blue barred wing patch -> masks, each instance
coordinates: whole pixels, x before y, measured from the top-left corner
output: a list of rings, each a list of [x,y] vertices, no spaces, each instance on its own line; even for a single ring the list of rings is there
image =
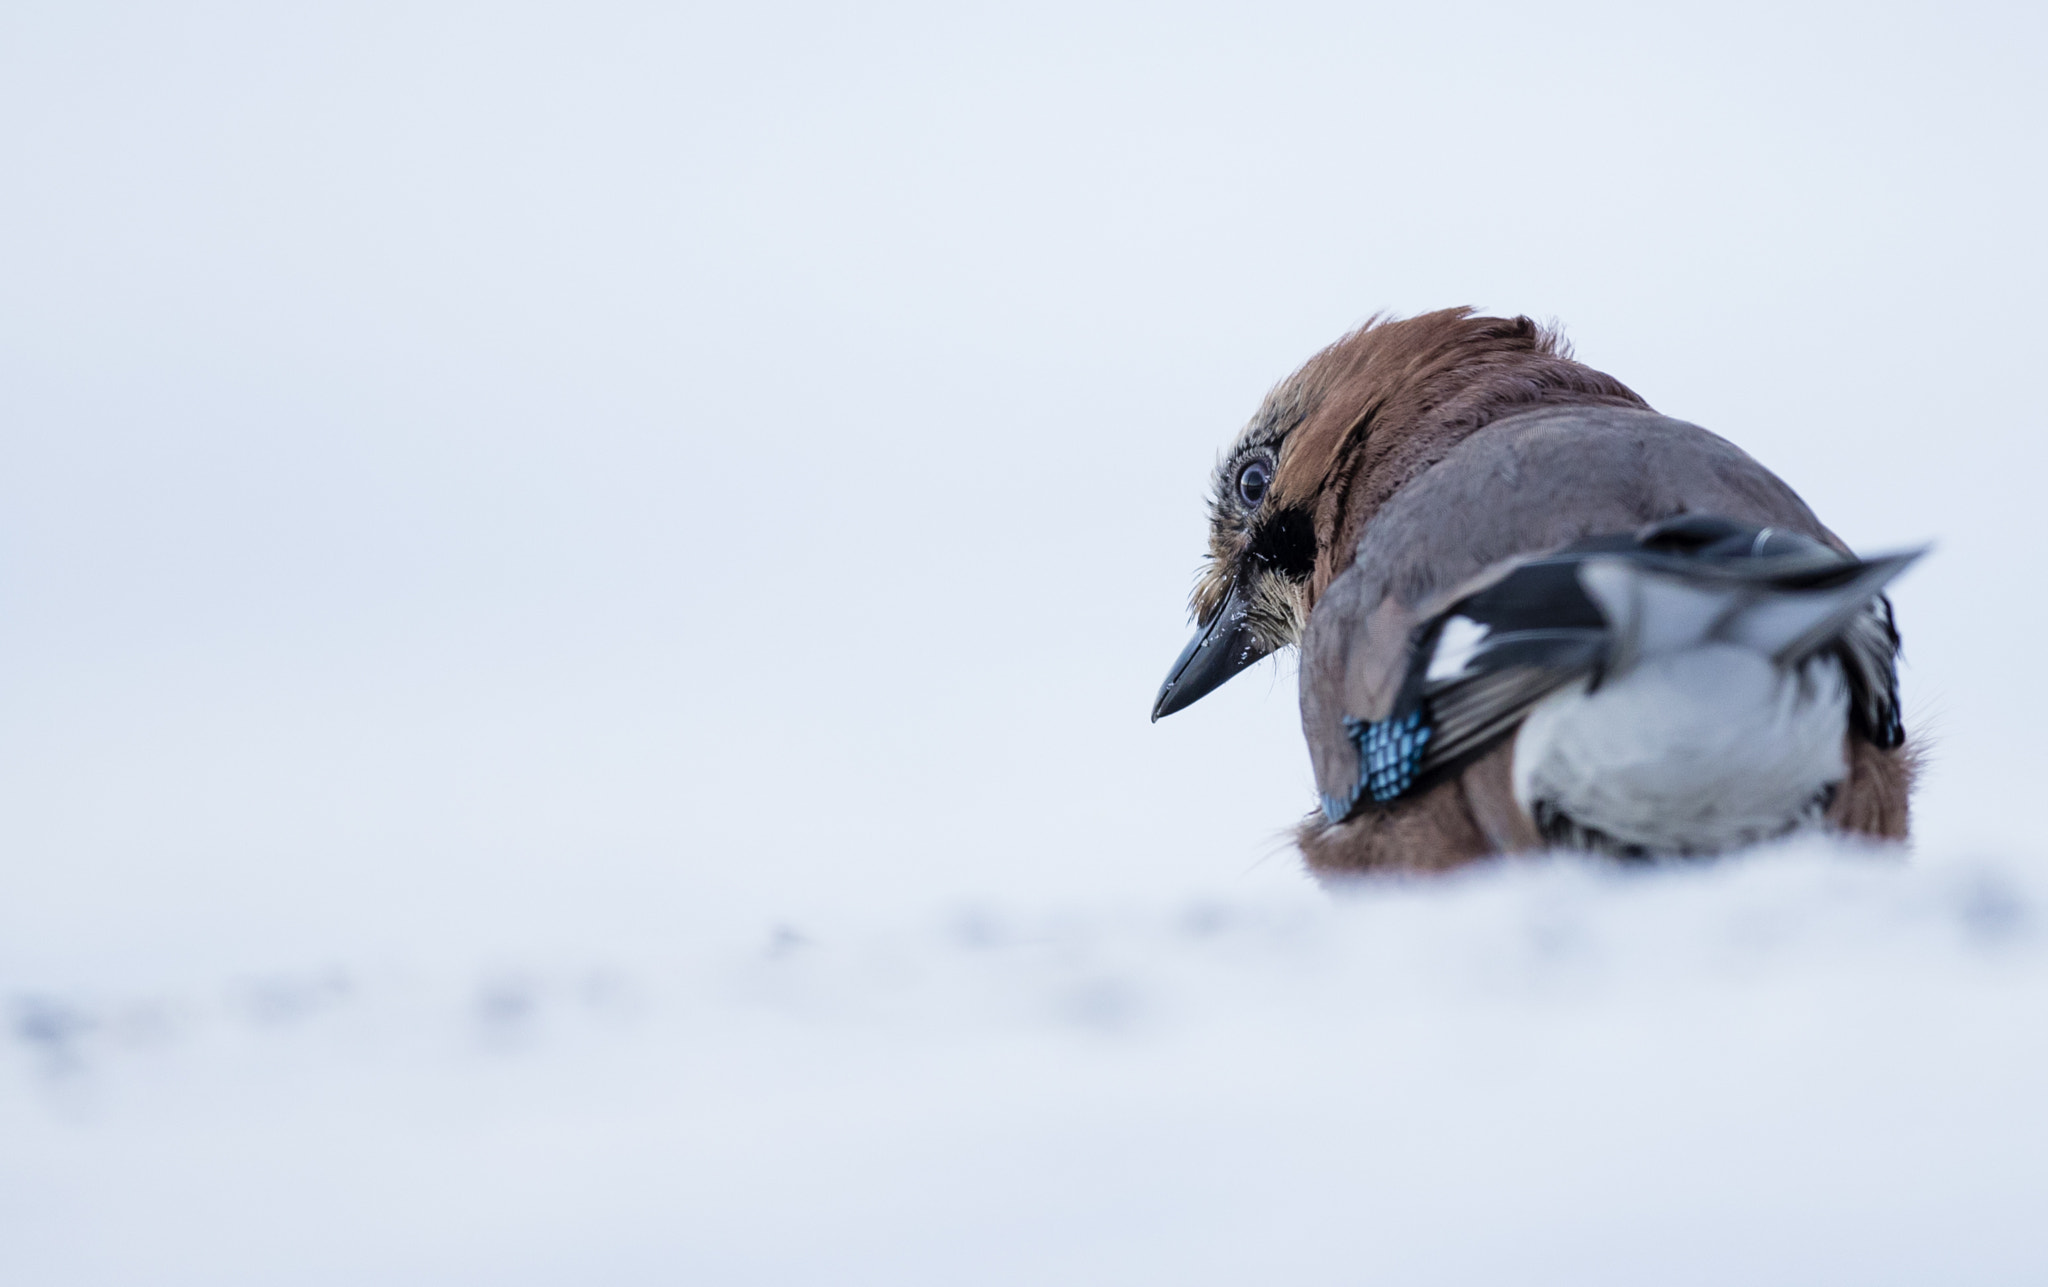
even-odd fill
[[[1362,796],[1379,803],[1388,803],[1405,795],[1414,785],[1422,766],[1425,750],[1435,731],[1424,719],[1424,710],[1417,708],[1404,716],[1396,715],[1380,721],[1368,721],[1349,716],[1344,719],[1344,728],[1358,750],[1360,777],[1347,796],[1323,795],[1320,802],[1325,817],[1334,824],[1350,814]]]

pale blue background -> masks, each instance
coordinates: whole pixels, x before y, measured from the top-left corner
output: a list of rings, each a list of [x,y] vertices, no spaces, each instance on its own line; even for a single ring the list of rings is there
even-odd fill
[[[2034,841],[2027,799],[2042,767],[2040,443],[2042,23],[2033,6],[1076,6],[1072,7],[11,4],[0,21],[0,878],[6,931],[88,938],[390,912],[424,890],[520,891],[631,913],[715,887],[759,904],[960,889],[1238,881],[1310,801],[1289,673],[1263,671],[1157,728],[1142,717],[1181,641],[1208,466],[1272,381],[1372,311],[1470,304],[1561,319],[1585,359],[1759,454],[1859,548],[1939,542],[1898,592],[1915,725],[1935,735],[1921,834],[1944,844]]]

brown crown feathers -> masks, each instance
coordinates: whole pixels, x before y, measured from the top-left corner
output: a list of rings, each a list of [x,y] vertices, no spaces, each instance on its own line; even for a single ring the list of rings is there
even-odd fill
[[[1583,403],[1647,407],[1642,399],[1618,380],[1576,362],[1559,334],[1525,317],[1488,318],[1462,306],[1400,320],[1373,319],[1319,352],[1272,390],[1217,467],[1213,483],[1208,557],[1190,601],[1193,615],[1205,626],[1215,618],[1235,581],[1246,613],[1244,623],[1267,653],[1298,643],[1309,610],[1329,583],[1349,565],[1362,527],[1385,500],[1467,435],[1503,415],[1540,406]],[[1269,471],[1269,492],[1255,509],[1240,497],[1239,480],[1258,463]]]

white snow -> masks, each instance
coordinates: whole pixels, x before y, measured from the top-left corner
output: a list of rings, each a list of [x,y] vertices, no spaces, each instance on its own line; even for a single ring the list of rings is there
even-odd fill
[[[1231,1282],[1888,1283],[2032,1281],[2047,1270],[2048,882],[2039,866],[1923,861],[1808,845],[1714,866],[1628,873],[1560,861],[1520,862],[1448,881],[1368,887],[1347,898],[1168,895],[1119,903],[981,904],[901,921],[863,917],[648,954],[583,950],[462,963],[355,958],[160,987],[147,975],[18,993],[0,1093],[0,1209],[7,1212],[0,1278],[21,1283],[1018,1283]]]

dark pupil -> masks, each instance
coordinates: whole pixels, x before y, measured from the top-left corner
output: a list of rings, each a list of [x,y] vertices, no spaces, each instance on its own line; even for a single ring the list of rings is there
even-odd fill
[[[1253,462],[1245,467],[1239,474],[1237,486],[1241,500],[1248,506],[1255,507],[1262,501],[1269,483],[1268,469],[1263,463]]]

